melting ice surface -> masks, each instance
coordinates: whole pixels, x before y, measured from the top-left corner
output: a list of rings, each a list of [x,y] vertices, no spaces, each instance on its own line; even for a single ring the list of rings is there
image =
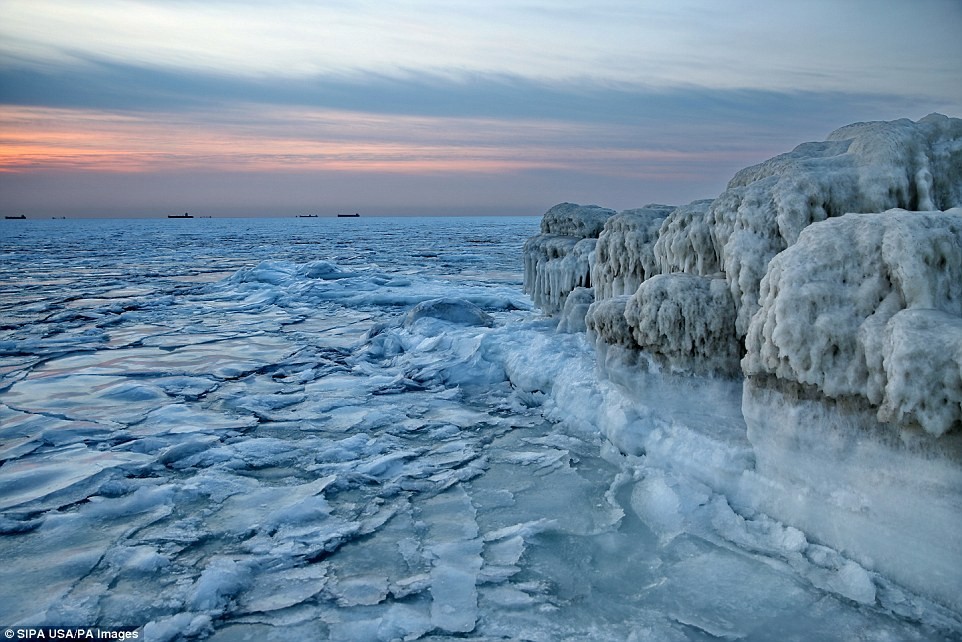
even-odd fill
[[[150,640],[333,639],[699,640],[938,639],[960,635],[959,617],[907,592],[784,524],[729,504],[718,476],[737,476],[753,466],[739,409],[740,387],[705,381],[712,404],[693,404],[680,382],[599,374],[594,350],[582,335],[557,334],[521,293],[521,245],[538,230],[539,219],[361,219],[348,220],[30,221],[4,224],[0,248],[0,625],[145,625]],[[624,425],[606,440],[593,422],[601,415]]]

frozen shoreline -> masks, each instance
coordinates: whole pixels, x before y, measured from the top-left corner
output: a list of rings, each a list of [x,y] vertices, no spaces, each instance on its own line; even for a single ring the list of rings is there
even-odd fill
[[[931,115],[917,122],[859,123],[839,129],[821,143],[811,143],[737,173],[719,198],[676,208],[654,205],[618,213],[595,206],[559,205],[546,212],[541,233],[526,242],[525,289],[546,313],[556,315],[559,331],[586,331],[605,361],[611,352],[628,355],[629,366],[619,381],[651,380],[645,371],[679,373],[699,382],[712,375],[732,381],[727,406],[740,405],[739,418],[748,446],[742,478],[713,477],[710,453],[688,472],[749,512],[760,510],[887,577],[960,613],[962,607],[962,522],[962,168],[962,120]],[[650,452],[647,433],[625,446],[633,422],[602,414],[593,420],[624,452]],[[695,427],[673,425],[671,408],[662,414],[666,434]],[[716,393],[695,392],[689,402],[712,405]],[[687,455],[667,453],[665,466],[679,466]],[[711,435],[711,418],[695,431]],[[724,440],[707,449],[727,452]]]

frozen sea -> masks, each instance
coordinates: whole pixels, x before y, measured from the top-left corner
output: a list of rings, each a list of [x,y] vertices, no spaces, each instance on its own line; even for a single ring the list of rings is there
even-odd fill
[[[641,386],[626,369],[598,368],[594,346],[582,334],[559,334],[521,292],[522,244],[538,231],[538,218],[253,219],[0,221],[0,625],[143,626],[148,640],[652,640],[934,640],[960,637],[960,617],[898,587],[793,528],[737,505],[722,489],[753,465],[734,386],[705,380],[696,402],[680,382],[650,374]],[[600,421],[623,427],[602,432]]]

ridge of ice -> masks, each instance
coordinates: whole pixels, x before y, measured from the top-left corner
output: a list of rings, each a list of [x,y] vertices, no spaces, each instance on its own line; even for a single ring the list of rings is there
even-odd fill
[[[545,235],[559,235],[577,238],[597,238],[601,232],[607,220],[617,212],[613,210],[595,205],[581,205],[570,203],[562,203],[552,207],[545,213],[541,223],[541,232]]]

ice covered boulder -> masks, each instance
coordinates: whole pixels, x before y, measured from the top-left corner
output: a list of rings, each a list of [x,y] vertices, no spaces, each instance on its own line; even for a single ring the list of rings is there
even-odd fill
[[[599,236],[591,269],[591,281],[599,300],[616,296],[633,294],[643,281],[658,272],[654,249],[662,224],[674,207],[653,204],[637,209],[625,210],[609,218]]]
[[[640,347],[673,370],[703,373],[736,374],[738,370],[740,345],[732,332],[735,309],[725,279],[679,273],[654,276],[644,282],[630,298],[623,314],[634,338]]]
[[[493,318],[476,305],[467,300],[454,298],[440,298],[423,301],[414,306],[407,314],[404,321],[404,326],[409,327],[421,319],[427,318],[439,320],[459,325],[491,327],[495,324]]]
[[[760,308],[751,321],[746,341],[743,411],[755,458],[755,473],[768,481],[769,494],[761,495],[759,508],[907,587],[958,610],[962,608],[962,457],[962,208],[943,212],[911,212],[895,210],[877,214],[848,214],[808,226],[794,245],[773,258],[760,289]]]
[[[895,210],[879,214],[850,214],[813,225],[802,232],[797,243],[772,259],[767,275],[761,282],[759,309],[752,320],[746,340],[747,353],[742,366],[747,376],[772,375],[783,382],[814,387],[821,394],[834,399],[857,397],[876,409],[879,421],[918,425],[935,436],[962,426],[962,240],[962,208],[948,211],[919,213]]]
[[[610,345],[618,345],[637,350],[639,346],[634,337],[625,315],[625,311],[631,298],[631,295],[621,295],[597,301],[590,306],[587,312],[585,320],[587,330],[594,336]]]
[[[824,142],[800,144],[795,150],[738,172],[723,193],[710,205],[709,226],[737,308],[736,329],[739,337],[743,337],[758,306],[758,287],[773,256],[795,243],[803,229],[813,223],[852,212],[878,212],[896,208],[912,210],[942,210],[962,206],[962,120],[934,114],[915,122],[905,119],[888,122],[855,123],[835,131]]]
[[[794,245],[808,226],[852,212],[879,212],[895,208],[914,210],[942,210],[962,206],[962,120],[934,114],[915,122],[907,120],[853,124],[833,132],[825,141],[801,144],[790,152],[738,172],[718,198],[675,208],[652,206],[616,214],[603,208],[562,204],[548,211],[542,222],[542,233],[525,244],[525,289],[540,308],[552,315],[562,310],[566,296],[577,287],[592,287],[597,301],[632,294],[658,274],[683,274],[725,281],[734,311],[730,316],[717,282],[685,280],[659,283],[634,299],[635,316],[627,320],[634,338],[647,350],[664,355],[676,367],[698,371],[707,365],[708,351],[721,350],[708,370],[738,372],[728,366],[733,356],[743,352],[751,318],[758,311],[760,287],[773,257]],[[934,408],[907,401],[907,389],[892,392],[887,399],[904,398],[904,403],[882,403],[887,382],[881,362],[863,365],[856,361],[824,377],[824,391],[859,388],[890,417],[926,416],[925,423],[937,431]],[[606,318],[614,308],[600,308],[586,318],[587,327],[620,343],[621,320]],[[873,274],[852,275],[851,287],[872,288]],[[791,367],[811,371],[802,381],[818,376],[818,365],[803,366],[794,361]],[[866,327],[866,341],[882,341],[883,333],[870,333]],[[840,243],[827,252],[848,252]],[[882,352],[874,349],[867,357],[881,359]],[[847,356],[840,352],[832,358],[844,360]],[[695,361],[685,366],[685,354]],[[864,276],[865,286],[855,283]],[[709,318],[691,317],[707,313]]]
[[[708,217],[711,200],[699,200],[672,210],[662,224],[653,250],[658,273],[682,272],[706,276],[721,272],[720,253],[714,241]]]
[[[550,234],[543,234],[528,239],[524,246],[524,288],[538,307],[548,314],[554,314],[561,310],[569,293],[578,287],[590,287],[590,255],[594,250],[596,242],[594,238],[580,239],[575,237]]]
[[[529,238],[523,247],[524,271],[524,289],[538,307],[548,314],[554,314],[562,310],[568,294],[577,287],[591,288],[590,256],[594,252],[598,237],[606,222],[616,211],[594,205],[581,206],[569,203],[563,203],[550,208],[541,221],[542,234]]]
[[[578,238],[597,238],[601,232],[608,219],[617,212],[613,210],[595,205],[581,205],[566,202],[554,206],[547,211],[541,221],[541,234],[551,234],[567,236]]]

